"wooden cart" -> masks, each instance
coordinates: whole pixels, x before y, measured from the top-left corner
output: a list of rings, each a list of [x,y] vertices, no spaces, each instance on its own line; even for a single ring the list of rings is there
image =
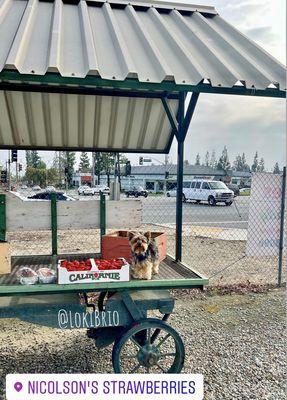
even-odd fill
[[[179,373],[183,367],[185,351],[183,342],[178,332],[167,324],[167,320],[173,311],[174,307],[174,300],[167,289],[182,288],[201,288],[208,283],[207,279],[183,264],[168,257],[161,263],[159,275],[151,281],[133,280],[129,282],[62,285],[55,284],[29,285],[21,286],[17,280],[17,271],[29,261],[29,267],[35,270],[43,266],[53,267],[59,257],[17,257],[12,260],[12,273],[0,277],[0,312],[0,318],[18,318],[24,321],[54,328],[71,329],[87,329],[88,336],[95,341],[97,347],[103,347],[114,343],[112,355],[113,365],[115,372],[135,373],[136,372]],[[148,313],[155,310],[159,311],[163,318],[148,318]],[[164,368],[160,363],[165,359]],[[95,297],[95,291],[100,295]]]

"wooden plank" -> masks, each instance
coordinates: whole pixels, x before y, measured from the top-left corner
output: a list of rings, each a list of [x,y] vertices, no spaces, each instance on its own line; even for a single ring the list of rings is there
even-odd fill
[[[51,207],[49,201],[24,201],[9,192],[6,199],[7,227],[7,231],[19,231],[23,230],[28,231],[47,230],[51,230]],[[67,230],[80,229],[91,229],[100,228],[100,200],[92,200],[83,201],[59,201],[57,204],[57,220],[58,230],[63,229]],[[142,223],[142,205],[140,200],[122,200],[118,201],[107,201],[107,228],[113,229],[130,228],[134,228],[139,227]]]

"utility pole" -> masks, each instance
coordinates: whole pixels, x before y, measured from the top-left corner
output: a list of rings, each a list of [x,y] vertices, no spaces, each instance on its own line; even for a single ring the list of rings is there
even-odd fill
[[[94,187],[95,183],[95,152],[92,152],[92,187]]]
[[[11,153],[9,149],[8,152],[8,189],[10,192],[11,188],[11,180],[10,176],[11,170]]]

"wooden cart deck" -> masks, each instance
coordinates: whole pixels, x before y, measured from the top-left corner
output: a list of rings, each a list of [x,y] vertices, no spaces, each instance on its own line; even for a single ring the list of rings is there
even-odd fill
[[[0,276],[0,296],[26,295],[37,294],[57,293],[88,292],[93,292],[107,290],[152,289],[188,288],[197,287],[202,287],[208,283],[208,280],[197,272],[191,269],[184,264],[174,261],[171,257],[167,257],[160,265],[159,274],[154,276],[150,281],[132,279],[130,282],[118,282],[106,283],[100,282],[88,284],[58,285],[60,284],[24,285],[20,285],[17,280],[17,271],[24,266],[28,266],[35,270],[44,266],[55,268],[58,259],[64,258],[60,256],[55,257],[47,256],[33,256],[29,257],[16,257],[12,259],[12,273]],[[74,256],[64,257],[67,258],[77,258]]]

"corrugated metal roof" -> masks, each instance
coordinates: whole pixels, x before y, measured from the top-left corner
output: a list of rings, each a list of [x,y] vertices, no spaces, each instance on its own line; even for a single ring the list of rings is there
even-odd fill
[[[51,93],[26,93],[6,91],[0,91],[0,145],[23,147],[50,148],[112,149],[141,151],[148,150],[157,152],[166,149],[170,140],[170,126],[160,99],[129,98],[121,97],[72,95]],[[171,107],[176,114],[177,101],[170,100]]]
[[[109,86],[120,87],[121,91],[129,88],[128,82],[136,82],[135,91],[159,90],[145,86],[175,83],[170,91],[176,91],[179,85],[201,85],[225,89],[244,83],[247,89],[265,90],[272,84],[276,86],[278,91],[285,89],[285,69],[280,63],[222,19],[213,7],[159,1],[97,0],[66,0],[0,0],[0,147],[67,149],[87,149],[161,152],[168,151],[173,136],[160,98],[126,97],[95,93],[90,95],[71,93],[81,86],[87,90],[92,78],[101,82],[92,84],[93,88]],[[18,88],[12,88],[13,78],[4,78],[9,70],[13,70]],[[19,88],[19,76],[25,82],[31,82],[29,88]],[[175,115],[178,107],[176,99],[168,100]],[[31,85],[43,91],[43,81],[46,85],[45,93],[32,92]],[[51,92],[60,90],[70,90],[69,94]],[[57,84],[51,83],[50,77],[58,79]],[[168,90],[164,87],[158,93]]]
[[[95,74],[104,79],[123,80],[129,77],[135,77],[142,82],[161,82],[165,80],[173,80],[179,84],[185,83],[195,85],[208,78],[213,86],[231,87],[238,81],[245,81],[247,88],[265,89],[272,83],[279,84],[281,88],[285,89],[285,74],[284,67],[257,45],[230,25],[216,13],[215,8],[176,3],[129,1],[85,1],[73,2],[28,0],[1,0],[0,16],[0,69],[14,68],[23,74],[32,74],[43,75],[47,72],[57,72],[66,77],[84,77],[89,74]]]

